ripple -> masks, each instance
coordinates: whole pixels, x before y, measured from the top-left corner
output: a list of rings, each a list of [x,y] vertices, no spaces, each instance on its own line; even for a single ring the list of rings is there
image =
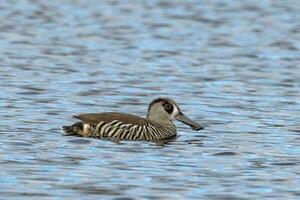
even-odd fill
[[[70,143],[77,144],[87,144],[91,143],[91,141],[84,139],[75,139],[67,141]]]
[[[274,163],[271,163],[271,165],[282,166],[289,166],[298,165],[298,163],[290,162],[278,162]]]
[[[215,156],[232,156],[239,155],[237,153],[233,152],[221,152],[213,154]]]
[[[122,194],[115,189],[113,190],[102,188],[100,188],[90,185],[85,186],[81,185],[74,185],[72,186],[62,187],[64,188],[76,191],[79,191],[86,194],[90,194],[107,195],[120,195]]]

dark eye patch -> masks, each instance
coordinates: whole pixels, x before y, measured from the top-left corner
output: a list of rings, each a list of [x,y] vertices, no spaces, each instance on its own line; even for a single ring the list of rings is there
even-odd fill
[[[170,115],[172,113],[174,109],[173,105],[167,102],[163,104],[163,106],[166,112],[168,112]]]

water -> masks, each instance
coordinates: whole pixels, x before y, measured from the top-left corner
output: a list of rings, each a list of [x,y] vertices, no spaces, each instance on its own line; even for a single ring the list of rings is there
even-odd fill
[[[6,1],[0,3],[0,108],[0,193],[1,199],[72,199],[80,197],[86,199],[264,199],[300,199],[300,92],[300,4],[298,0],[276,1],[261,0],[245,1],[86,1],[81,0],[45,1]],[[195,133],[186,126],[178,123],[178,138],[167,143],[131,142],[115,142],[93,139],[62,136],[59,126],[75,122],[70,117],[77,113],[110,111],[125,112],[146,116],[148,102],[159,96],[171,97],[179,103],[187,116],[205,125],[205,129]]]

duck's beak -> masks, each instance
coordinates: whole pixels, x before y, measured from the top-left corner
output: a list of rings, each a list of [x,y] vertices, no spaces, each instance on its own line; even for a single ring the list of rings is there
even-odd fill
[[[204,127],[197,123],[193,121],[186,116],[182,113],[180,112],[179,114],[175,116],[175,119],[184,123],[190,126],[192,129],[197,131],[203,129]]]

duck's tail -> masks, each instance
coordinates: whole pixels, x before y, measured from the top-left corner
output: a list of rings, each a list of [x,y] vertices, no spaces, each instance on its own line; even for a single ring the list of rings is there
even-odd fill
[[[62,130],[63,130],[65,134],[63,135],[67,136],[74,135],[80,136],[84,136],[85,135],[84,132],[85,132],[84,129],[84,124],[81,122],[77,122],[79,123],[76,123],[70,126],[62,126]]]

